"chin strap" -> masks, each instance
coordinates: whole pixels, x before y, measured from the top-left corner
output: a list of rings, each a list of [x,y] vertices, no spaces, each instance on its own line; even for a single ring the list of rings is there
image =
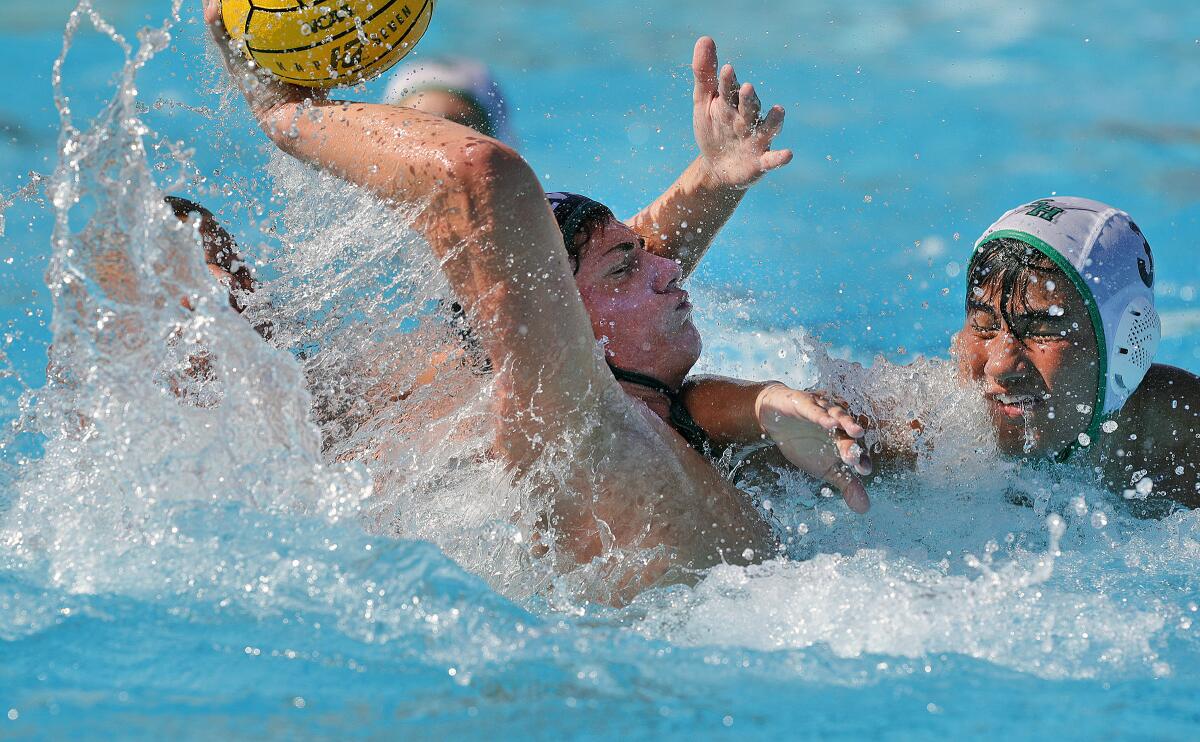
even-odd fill
[[[696,422],[681,400],[679,392],[653,377],[619,368],[609,363],[609,367],[617,380],[650,389],[666,396],[670,403],[670,412],[669,423],[691,447],[706,456],[712,456],[714,451],[711,440],[708,435]]]
[[[1098,444],[1103,427],[1103,423],[1113,419],[1117,412],[1113,413],[1097,418],[1089,428],[1087,432],[1088,438],[1088,444],[1085,446],[1077,441],[1070,444],[1062,451],[1057,454],[1053,459],[1056,463],[1066,463],[1076,452],[1089,448]]]

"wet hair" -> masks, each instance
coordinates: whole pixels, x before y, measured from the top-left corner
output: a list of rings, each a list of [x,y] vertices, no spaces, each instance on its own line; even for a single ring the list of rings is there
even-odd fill
[[[1012,315],[1015,310],[1026,312],[1031,310],[1028,300],[1028,288],[1035,272],[1052,277],[1057,281],[1069,284],[1069,279],[1055,263],[1042,252],[1015,238],[1005,237],[990,240],[981,244],[968,272],[968,289],[966,299],[966,310],[970,312],[972,300],[978,301],[989,295],[1000,294],[1000,310],[1006,324],[1013,328]]]
[[[246,267],[234,265],[241,262],[236,243],[218,223],[210,210],[193,201],[178,196],[167,196],[163,199],[171,208],[175,216],[182,221],[189,219],[192,214],[199,214],[201,220],[207,219],[223,233],[221,239],[204,241],[205,257],[206,263],[219,267],[236,276]],[[247,270],[245,279],[250,278]]]
[[[578,273],[583,249],[593,238],[598,232],[602,232],[607,223],[611,220],[615,219],[615,215],[610,211],[602,212],[598,211],[590,214],[581,221],[575,233],[572,243],[566,244],[567,253],[571,263],[573,275]]]
[[[231,306],[239,312],[245,311],[245,305],[233,289],[251,292],[255,290],[255,282],[251,273],[238,252],[236,241],[216,221],[215,217],[211,211],[198,203],[179,196],[165,196],[164,201],[171,209],[175,216],[182,221],[188,220],[192,214],[198,214],[200,219],[209,219],[219,230],[217,239],[203,239],[203,245],[206,263],[220,268],[229,273],[233,280],[229,297]]]
[[[185,198],[177,196],[165,196],[163,200],[170,206],[176,217],[182,220],[186,218],[193,213],[199,213],[203,216],[211,216],[212,214],[210,210],[195,202]]]
[[[565,248],[571,263],[573,274],[578,273],[583,248],[591,241],[598,231],[602,231],[608,222],[616,218],[611,209],[601,203],[582,195],[570,193],[548,193],[547,197],[562,235]]]

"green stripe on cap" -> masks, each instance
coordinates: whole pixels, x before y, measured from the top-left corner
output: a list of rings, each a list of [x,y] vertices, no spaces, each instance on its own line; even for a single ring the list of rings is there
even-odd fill
[[[1088,434],[1092,441],[1097,440],[1101,425],[1104,421],[1104,401],[1106,397],[1108,357],[1106,340],[1102,320],[1092,292],[1076,268],[1056,249],[1036,236],[1023,231],[1010,229],[997,231],[986,235],[981,239],[969,264],[967,273],[968,293],[971,289],[970,282],[971,268],[979,255],[978,247],[993,240],[1004,238],[1015,239],[1037,250],[1053,262],[1070,280],[1081,296],[1088,310],[1097,344],[1098,356],[1098,366],[1097,393],[1091,422],[1088,428]],[[1073,443],[1061,457],[1065,459],[1077,444]]]

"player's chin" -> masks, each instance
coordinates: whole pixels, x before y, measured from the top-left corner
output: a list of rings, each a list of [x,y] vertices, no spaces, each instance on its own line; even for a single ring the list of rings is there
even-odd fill
[[[689,317],[684,325],[681,329],[680,345],[691,355],[698,360],[703,348],[702,338],[698,329]]]
[[[1001,417],[994,418],[997,446],[1002,455],[1012,457],[1035,456],[1040,454],[1042,448],[1040,430],[1033,426],[1027,427],[1021,424],[1015,424],[1010,420]]]
[[[662,354],[690,367],[698,361],[702,350],[702,341],[698,329],[690,322],[670,328],[667,332],[662,333],[659,340],[656,344]]]

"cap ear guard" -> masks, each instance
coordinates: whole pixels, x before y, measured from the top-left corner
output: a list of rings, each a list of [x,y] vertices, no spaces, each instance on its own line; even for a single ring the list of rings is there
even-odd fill
[[[1161,337],[1161,322],[1151,300],[1145,296],[1137,296],[1127,303],[1119,318],[1110,351],[1108,370],[1109,381],[1107,398],[1105,402],[1105,413],[1111,413],[1119,409],[1140,384],[1151,366]]]

